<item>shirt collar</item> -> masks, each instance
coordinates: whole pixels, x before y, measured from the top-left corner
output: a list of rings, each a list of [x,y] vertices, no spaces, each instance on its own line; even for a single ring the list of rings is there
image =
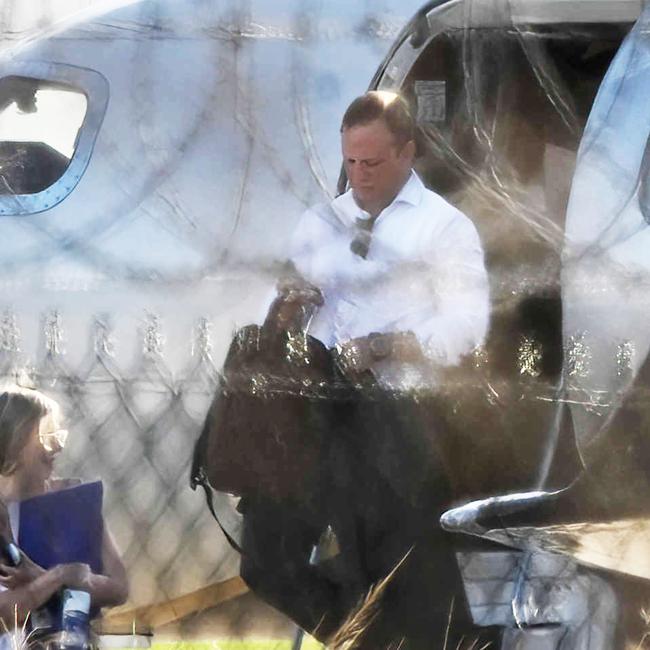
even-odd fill
[[[404,185],[391,205],[392,205],[398,202],[404,202],[417,207],[421,202],[424,186],[422,182],[414,170],[411,170],[411,173],[407,181]]]
[[[422,182],[413,169],[410,176],[390,205],[385,208],[380,215],[380,217],[395,204],[402,203],[406,203],[413,206],[418,206],[421,202],[424,186]],[[348,223],[353,223],[356,218],[368,218],[368,214],[358,206],[354,199],[352,189],[335,198],[332,202],[332,206],[336,213]]]

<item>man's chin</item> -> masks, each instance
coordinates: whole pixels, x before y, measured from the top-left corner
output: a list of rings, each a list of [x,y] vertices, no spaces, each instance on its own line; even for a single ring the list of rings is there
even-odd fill
[[[368,190],[363,190],[353,189],[353,195],[358,205],[363,208],[365,206],[372,204],[376,199],[372,191]]]

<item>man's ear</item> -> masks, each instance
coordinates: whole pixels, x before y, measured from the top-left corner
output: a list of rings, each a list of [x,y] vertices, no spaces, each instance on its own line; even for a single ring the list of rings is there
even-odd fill
[[[410,164],[415,158],[416,150],[416,144],[414,140],[409,140],[402,148],[400,153],[400,157],[406,160],[408,160]]]

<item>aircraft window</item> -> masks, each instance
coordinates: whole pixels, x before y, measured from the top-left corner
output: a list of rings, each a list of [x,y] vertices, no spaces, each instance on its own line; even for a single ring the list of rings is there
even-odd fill
[[[24,77],[10,76],[0,79],[0,194],[34,194],[44,190],[59,180],[68,167],[76,149],[78,133],[86,115],[87,101],[84,93],[70,86]]]
[[[97,71],[65,64],[35,61],[14,61],[5,63],[6,76],[0,78],[0,215],[28,215],[49,210],[65,199],[77,186],[87,167],[108,106],[109,88],[107,79]]]

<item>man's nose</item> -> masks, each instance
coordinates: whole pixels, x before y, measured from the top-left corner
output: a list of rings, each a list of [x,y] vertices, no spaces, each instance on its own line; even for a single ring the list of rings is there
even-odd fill
[[[369,170],[365,166],[356,164],[358,165],[352,165],[348,173],[350,182],[354,185],[355,183],[367,181],[369,177]]]

